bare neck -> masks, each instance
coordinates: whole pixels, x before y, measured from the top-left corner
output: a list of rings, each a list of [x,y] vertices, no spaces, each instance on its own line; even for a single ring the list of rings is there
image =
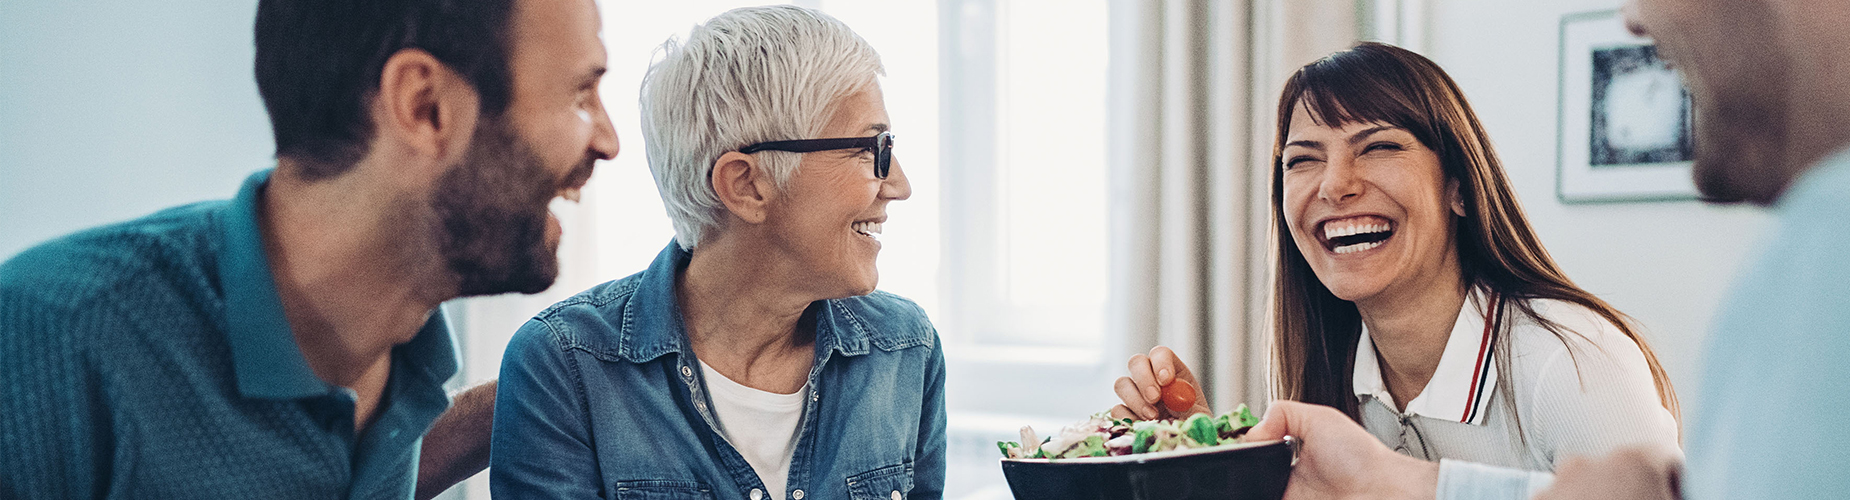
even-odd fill
[[[741,239],[718,236],[696,248],[685,272],[677,280],[677,293],[688,335],[698,358],[740,384],[772,392],[791,393],[801,388],[813,361],[814,329],[799,329],[800,318],[812,302],[822,299],[797,288],[802,282],[776,254]]]
[[[1436,279],[1414,280],[1401,289],[1386,290],[1376,296],[1357,302],[1358,310],[1378,353],[1383,378],[1399,409],[1404,411],[1408,403],[1421,393],[1436,371],[1460,311],[1468,295],[1455,255],[1448,259]]]
[[[262,198],[261,223],[264,245],[284,311],[296,341],[316,375],[331,384],[348,387],[382,377],[389,366],[391,348],[411,340],[441,302],[450,298],[456,288],[430,241],[408,241],[407,235],[428,234],[421,204],[381,188],[379,183],[362,178],[362,172],[350,172],[332,179],[308,182],[291,175],[292,169],[278,167]]]

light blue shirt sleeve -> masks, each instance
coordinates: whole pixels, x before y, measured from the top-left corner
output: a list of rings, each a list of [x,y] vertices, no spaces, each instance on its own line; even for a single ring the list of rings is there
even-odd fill
[[[1435,500],[1525,500],[1552,484],[1554,475],[1547,473],[1492,466],[1446,459],[1441,461]]]
[[[1844,427],[1850,413],[1850,261],[1845,252],[1850,249],[1850,153],[1841,153],[1798,178],[1775,208],[1777,221],[1751,267],[1747,268],[1725,302],[1705,350],[1704,371],[1695,409],[1683,413],[1688,423],[1687,465],[1683,475],[1685,499],[1697,500],[1845,498],[1850,492],[1850,434]]]

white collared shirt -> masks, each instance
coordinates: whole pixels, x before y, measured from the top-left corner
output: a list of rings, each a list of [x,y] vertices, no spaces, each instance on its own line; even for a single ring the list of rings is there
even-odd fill
[[[1488,328],[1486,298],[1482,293],[1472,293],[1462,307],[1433,376],[1419,395],[1406,405],[1405,413],[1481,426],[1488,412],[1483,411],[1498,381],[1492,332]],[[1365,325],[1356,352],[1353,385],[1357,397],[1372,397],[1391,409],[1396,405],[1386,386],[1372,338]]]
[[[1513,353],[1500,353],[1486,325],[1488,296],[1473,292],[1461,309],[1434,374],[1420,394],[1399,411],[1386,387],[1372,338],[1365,326],[1357,348],[1352,382],[1366,428],[1386,445],[1406,455],[1429,460],[1450,459],[1549,472],[1567,456],[1600,454],[1624,445],[1648,443],[1677,446],[1678,424],[1660,402],[1650,370],[1638,345],[1609,322],[1584,306],[1545,299],[1530,303],[1537,313],[1560,326],[1560,337],[1513,307],[1504,307]],[[1509,375],[1514,398],[1503,397],[1498,388],[1498,378]],[[1509,374],[1500,373],[1498,358],[1510,355]]]

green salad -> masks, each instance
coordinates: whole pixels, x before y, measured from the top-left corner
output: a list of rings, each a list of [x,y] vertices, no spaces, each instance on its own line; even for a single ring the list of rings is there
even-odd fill
[[[1094,414],[1090,419],[1065,427],[1056,435],[1039,438],[1031,427],[1022,427],[1020,442],[1001,441],[996,444],[1005,458],[1043,458],[1058,459],[1113,456],[1208,447],[1235,441],[1260,421],[1243,403],[1236,410],[1217,416],[1196,414],[1183,419],[1170,419],[1141,421],[1130,419],[1110,419],[1107,413]],[[1030,448],[1021,443],[1033,443]]]

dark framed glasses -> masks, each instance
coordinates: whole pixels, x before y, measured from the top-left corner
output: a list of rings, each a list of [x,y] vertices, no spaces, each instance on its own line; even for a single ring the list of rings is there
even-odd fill
[[[774,141],[753,144],[740,149],[741,153],[749,154],[767,150],[802,153],[837,150],[872,148],[875,152],[875,177],[885,180],[890,170],[894,134],[890,132],[883,132],[871,137],[845,138],[832,138]]]

